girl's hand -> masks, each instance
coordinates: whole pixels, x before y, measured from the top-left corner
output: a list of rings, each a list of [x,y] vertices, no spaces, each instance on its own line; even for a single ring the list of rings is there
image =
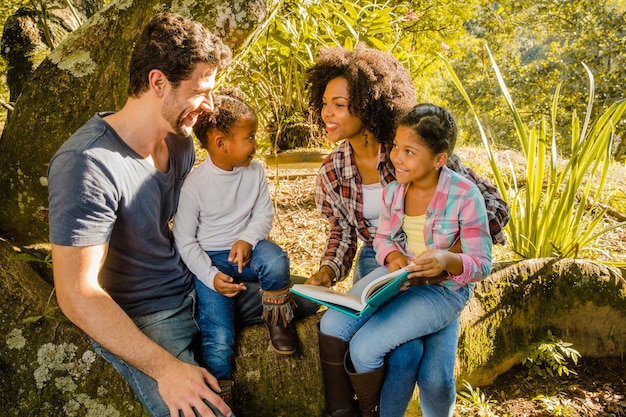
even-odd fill
[[[444,250],[428,250],[423,252],[417,257],[412,259],[413,265],[408,268],[410,272],[409,279],[402,289],[406,289],[410,286],[428,284],[438,284],[448,279],[447,269],[448,263],[448,258],[452,253]]]
[[[241,291],[248,289],[243,283],[233,283],[234,279],[232,277],[225,274],[219,271],[214,278],[214,287],[217,292],[227,297],[233,297]]]
[[[410,263],[409,259],[401,253],[396,251],[392,251],[394,252],[389,253],[385,259],[385,262],[389,272],[393,272],[406,266]]]

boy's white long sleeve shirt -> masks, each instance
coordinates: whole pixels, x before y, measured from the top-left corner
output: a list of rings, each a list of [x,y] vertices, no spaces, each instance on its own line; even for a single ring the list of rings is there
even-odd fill
[[[266,239],[272,227],[274,211],[263,167],[258,161],[253,160],[249,167],[237,167],[230,171],[225,171],[214,165],[209,157],[188,175],[183,185],[178,206],[173,225],[175,241],[183,260],[192,273],[210,288],[214,289],[214,278],[218,271],[205,251],[216,251],[229,250],[236,241],[243,240],[255,247],[260,240]]]

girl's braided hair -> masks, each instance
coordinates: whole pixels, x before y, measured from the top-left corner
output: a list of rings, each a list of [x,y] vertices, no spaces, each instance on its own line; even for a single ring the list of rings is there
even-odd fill
[[[398,119],[398,126],[405,126],[415,131],[434,155],[445,151],[450,156],[455,148],[457,134],[457,125],[452,115],[446,108],[432,104],[419,104],[404,115]]]

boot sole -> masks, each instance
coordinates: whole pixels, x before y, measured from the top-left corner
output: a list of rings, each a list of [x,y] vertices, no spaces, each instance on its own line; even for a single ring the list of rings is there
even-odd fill
[[[280,355],[291,355],[296,352],[296,348],[293,349],[289,351],[284,350],[280,350],[276,349],[272,344],[272,350],[276,353]]]

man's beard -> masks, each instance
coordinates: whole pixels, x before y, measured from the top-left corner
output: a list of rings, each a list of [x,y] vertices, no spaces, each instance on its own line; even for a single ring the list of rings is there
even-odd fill
[[[180,136],[184,136],[186,137],[192,135],[192,127],[185,125],[185,118],[189,115],[182,112],[176,115],[175,114],[175,107],[171,101],[165,103],[162,114],[165,119],[170,125],[175,134]]]

